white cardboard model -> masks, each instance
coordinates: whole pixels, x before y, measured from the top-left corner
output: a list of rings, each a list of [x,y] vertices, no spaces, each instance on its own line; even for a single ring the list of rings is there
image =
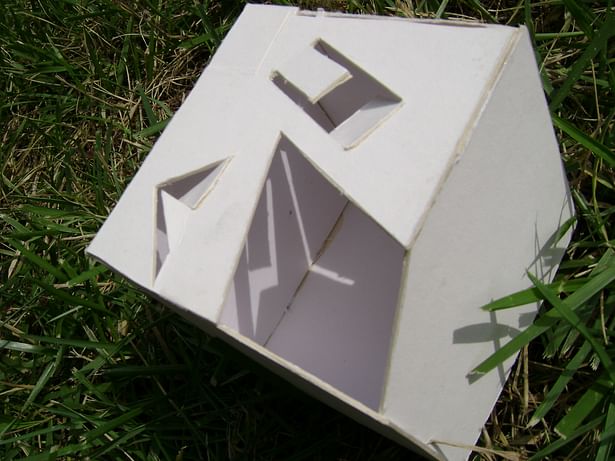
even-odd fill
[[[466,459],[470,450],[453,445],[473,445],[500,392],[511,364],[471,382],[467,372],[532,321],[536,306],[490,314],[478,308],[491,300],[529,286],[526,270],[550,281],[562,256],[568,237],[555,241],[553,234],[573,214],[570,198],[528,34],[525,28],[306,12],[296,8],[248,5],[88,249],[89,253],[146,290],[326,402],[379,431],[434,459]]]

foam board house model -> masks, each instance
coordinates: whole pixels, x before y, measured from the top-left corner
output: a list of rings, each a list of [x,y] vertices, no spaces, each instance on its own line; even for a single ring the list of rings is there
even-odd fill
[[[474,381],[467,377],[469,371],[533,320],[536,305],[489,314],[479,308],[493,299],[530,286],[526,270],[550,281],[568,241],[552,237],[572,213],[568,190],[527,31],[521,28],[302,11],[296,8],[248,5],[126,190],[88,250],[90,254],[200,324],[206,331],[220,336],[327,403],[433,459],[466,459],[499,394],[512,362]]]

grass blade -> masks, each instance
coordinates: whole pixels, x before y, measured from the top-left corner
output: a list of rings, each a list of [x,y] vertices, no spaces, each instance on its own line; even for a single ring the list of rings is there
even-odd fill
[[[562,103],[570,93],[574,85],[580,77],[583,72],[597,55],[607,44],[608,40],[615,35],[615,14],[607,14],[607,18],[599,29],[595,34],[577,61],[573,65],[569,71],[566,79],[560,88],[556,90],[552,94],[551,102],[549,106],[552,112],[558,110]]]
[[[103,265],[99,265],[87,271],[83,272],[75,277],[71,278],[67,283],[67,286],[70,287],[81,284],[86,281],[94,278],[103,273],[108,271],[109,269]]]
[[[23,412],[27,409],[30,404],[35,400],[38,395],[44,388],[47,383],[53,376],[61,361],[63,357],[64,352],[64,348],[60,347],[57,352],[56,357],[54,361],[48,363],[28,396],[28,397],[21,410]]]
[[[615,369],[609,356],[602,345],[589,331],[587,327],[572,309],[566,303],[562,302],[558,296],[532,274],[528,272],[528,276],[545,297],[545,298],[561,315],[574,328],[588,341],[600,359],[602,364],[609,374],[612,381],[615,381]]]
[[[170,120],[170,118],[168,118],[150,126],[136,133],[135,132],[135,137],[140,138],[146,138],[155,135],[159,133],[166,127]]]
[[[561,317],[557,310],[551,309],[543,314],[531,325],[525,330],[512,339],[498,350],[482,362],[469,373],[468,377],[476,377],[487,373],[495,368],[508,358],[517,353],[520,349],[552,327]]]
[[[480,308],[486,311],[493,312],[514,307],[525,305],[534,302],[540,301],[544,299],[540,291],[535,287],[529,288],[504,297],[494,301]],[[591,279],[587,277],[570,280],[563,280],[551,283],[547,286],[559,294],[573,292],[577,290]]]
[[[25,335],[28,339],[42,343],[53,344],[64,346],[68,346],[81,349],[110,350],[116,348],[118,344],[110,343],[104,343],[85,340],[63,338],[47,337],[32,335]]]
[[[89,299],[75,296],[66,292],[66,291],[51,286],[39,280],[33,280],[34,283],[53,296],[69,304],[77,306],[84,306],[106,314],[113,315],[109,311],[100,304]]]
[[[56,450],[54,449],[46,450],[40,453],[31,455],[20,459],[20,461],[51,461],[57,459],[78,459],[80,453],[82,453],[90,447],[90,444],[82,443],[71,444]]]
[[[593,23],[596,18],[595,14],[582,2],[575,0],[563,0],[564,5],[575,19],[576,23],[586,36],[590,37],[594,34]]]
[[[613,387],[609,380],[603,377],[593,384],[573,406],[568,412],[558,423],[555,428],[555,432],[565,439],[571,438],[575,431],[583,422],[596,408],[599,405],[612,393]]]
[[[19,251],[21,256],[22,256],[32,263],[55,277],[58,281],[62,282],[66,282],[67,278],[65,274],[62,271],[46,260],[42,258],[26,248],[25,246],[18,242],[13,240],[9,240],[10,245]]]
[[[557,309],[553,308],[540,315],[533,324],[499,349],[470,372],[469,376],[478,376],[486,373],[494,369],[505,360],[516,353],[523,347],[553,326],[556,322],[562,318],[561,314]],[[603,270],[602,270],[579,289],[565,299],[562,303],[574,310],[590,299],[615,280],[615,264]]]
[[[0,340],[0,349],[4,349],[11,350],[19,352],[34,353],[48,353],[50,349],[42,348],[44,347],[19,342],[4,340]]]
[[[149,99],[140,85],[136,89],[140,97],[148,122],[149,127],[156,126],[159,122],[158,118],[155,114],[153,108]]]
[[[553,407],[559,397],[565,389],[577,370],[582,364],[591,350],[591,346],[588,342],[584,342],[580,349],[568,363],[565,369],[558,378],[556,382],[553,384],[544,400],[535,411],[528,423],[528,427],[532,427],[542,420]]]
[[[495,17],[487,10],[481,2],[480,0],[467,0],[467,1],[471,7],[475,8],[483,17],[487,18],[490,22],[497,23],[497,21]]]
[[[27,432],[27,433],[10,438],[6,439],[0,439],[0,446],[12,444],[16,442],[27,440],[37,436],[43,435],[60,430],[65,430],[71,427],[65,424],[60,424],[48,428]]]
[[[581,131],[572,124],[562,119],[555,115],[552,115],[553,123],[556,127],[560,129],[573,139],[580,143],[584,147],[593,153],[597,158],[601,159],[611,167],[615,169],[615,154],[606,146],[595,139],[587,135]]]
[[[87,441],[92,441],[104,435],[113,430],[119,426],[133,419],[137,416],[143,412],[143,408],[138,407],[122,415],[107,422],[88,432],[85,437]]]
[[[580,427],[567,438],[560,439],[550,444],[530,457],[527,461],[537,461],[545,459],[549,455],[570,443],[579,437],[584,435],[591,430],[597,427],[605,418],[605,416],[601,415],[588,423]]]
[[[601,433],[598,451],[596,457],[596,461],[608,461],[610,458],[610,454],[612,450],[613,441],[613,437],[608,435],[615,429],[615,402],[613,396],[611,395],[604,425],[604,428]]]

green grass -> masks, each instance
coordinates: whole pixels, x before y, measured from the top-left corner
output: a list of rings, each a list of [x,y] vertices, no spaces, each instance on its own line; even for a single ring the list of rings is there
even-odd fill
[[[409,460],[406,450],[325,407],[206,335],[84,256],[84,250],[242,8],[241,1],[128,0],[6,0],[0,4],[0,163],[1,167],[0,224],[0,460],[107,459],[116,460],[268,459]],[[546,299],[544,313],[526,332],[480,366],[477,373],[497,365],[504,354],[522,352],[506,388],[483,433],[481,459],[496,459],[491,450],[505,452],[509,459],[610,459],[615,435],[614,365],[615,305],[614,215],[615,211],[615,12],[610,2],[582,2],[578,0],[500,1],[490,0],[348,1],[277,2],[355,12],[476,20],[529,26],[578,212],[574,237],[556,280],[495,302],[486,309],[504,309],[536,299]]]

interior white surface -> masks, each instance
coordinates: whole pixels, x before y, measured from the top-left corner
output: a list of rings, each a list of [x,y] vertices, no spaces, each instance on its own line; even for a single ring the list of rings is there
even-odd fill
[[[352,116],[362,109],[374,105],[374,101],[378,101],[378,106],[383,107],[387,102],[389,111],[393,110],[393,106],[401,102],[401,98],[392,92],[380,81],[325,41],[319,40],[316,45],[316,49],[331,60],[349,71],[352,77],[344,84],[323,96],[318,102],[331,119],[335,127],[339,127],[343,123],[347,122]]]
[[[155,255],[156,259],[155,268],[155,275],[157,275],[161,268],[169,253],[178,248],[182,238],[184,230],[188,220],[190,208],[163,190],[157,190],[157,214],[156,219],[157,223],[155,241]]]
[[[221,161],[182,177],[171,180],[159,186],[159,188],[192,209],[196,208],[212,186],[225,166],[226,162]]]
[[[393,321],[397,305],[404,249],[370,218],[349,202],[313,168],[293,144],[283,137],[272,162],[253,220],[245,247],[220,318],[220,323],[230,327],[373,409],[377,409],[380,402]]]
[[[278,323],[282,315],[290,303],[293,295],[348,201],[316,171],[287,138],[282,138],[276,149],[252,222],[244,248],[220,319],[221,323],[231,326],[260,344],[264,344]]]
[[[170,252],[179,247],[189,218],[190,212],[197,208],[215,183],[227,162],[221,161],[180,177],[172,179],[156,187],[156,207],[155,264],[155,276],[157,275]]]
[[[344,67],[329,58],[318,50],[311,46],[304,48],[304,51],[282,65],[276,70],[286,80],[293,82],[293,85],[303,93],[310,103],[315,103],[326,94],[342,83],[351,78],[350,72]]]

